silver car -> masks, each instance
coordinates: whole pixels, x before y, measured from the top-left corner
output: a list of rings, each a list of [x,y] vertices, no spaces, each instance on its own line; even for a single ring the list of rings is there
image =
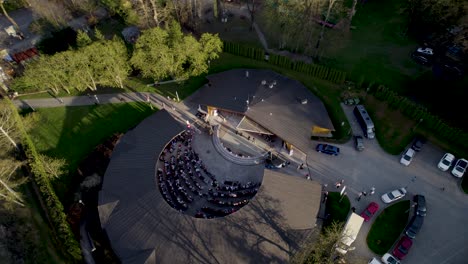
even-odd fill
[[[400,188],[384,194],[381,198],[384,203],[391,203],[398,200],[402,198],[406,195],[407,192],[405,188]]]

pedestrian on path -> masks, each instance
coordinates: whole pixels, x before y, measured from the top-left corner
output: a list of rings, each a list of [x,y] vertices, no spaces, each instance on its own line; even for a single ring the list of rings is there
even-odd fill
[[[367,196],[367,192],[363,191],[362,194],[365,196]]]
[[[375,187],[372,187],[370,191],[370,195],[373,195],[375,192]]]
[[[338,181],[335,185],[338,190],[341,186],[341,183],[339,182]]]
[[[325,203],[328,197],[328,191],[326,191],[325,190],[323,199],[322,203]]]
[[[344,184],[344,180],[343,178],[340,182],[341,185]]]
[[[359,201],[360,201],[363,194],[361,191],[358,195],[358,196],[356,200]]]
[[[94,98],[96,102],[96,104],[99,104],[99,102],[100,104],[99,99],[97,95],[94,95]]]
[[[357,210],[355,209],[357,208],[353,207],[351,208],[352,212],[355,212]]]
[[[309,180],[311,179],[309,175],[310,174],[306,174],[306,179]]]
[[[445,187],[442,187],[441,190],[444,191],[445,191]]]

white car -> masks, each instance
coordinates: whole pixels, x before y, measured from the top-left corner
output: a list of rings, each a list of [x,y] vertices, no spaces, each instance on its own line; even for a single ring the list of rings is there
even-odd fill
[[[455,157],[454,155],[450,153],[446,153],[441,159],[438,164],[438,168],[443,171],[447,171],[451,166],[453,163],[455,159]]]
[[[434,49],[429,48],[425,47],[427,48],[419,48],[418,47],[417,52],[425,55],[434,55],[433,50]]]
[[[465,159],[459,159],[456,163],[454,167],[451,172],[453,176],[458,177],[456,178],[461,178],[465,172],[468,166],[468,161]]]
[[[382,258],[383,263],[386,264],[400,264],[400,262],[397,258],[392,255],[388,253],[385,253]]]
[[[385,203],[391,203],[400,199],[404,197],[407,192],[405,188],[400,188],[387,193],[381,196],[382,201]]]
[[[400,163],[406,166],[408,166],[411,162],[415,154],[415,150],[411,149],[413,148],[408,148],[403,154],[400,160]]]
[[[382,264],[382,262],[380,262],[377,258],[373,258],[367,263],[370,264]]]

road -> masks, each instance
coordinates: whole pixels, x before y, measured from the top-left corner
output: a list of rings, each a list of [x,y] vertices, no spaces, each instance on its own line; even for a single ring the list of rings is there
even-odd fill
[[[426,198],[428,212],[423,227],[414,242],[413,247],[403,263],[452,264],[458,264],[465,263],[468,258],[468,230],[465,226],[468,222],[468,197],[460,188],[460,180],[454,177],[448,172],[439,171],[436,165],[444,153],[430,143],[424,145],[422,151],[417,153],[412,163],[407,168],[399,163],[399,156],[390,155],[384,152],[375,140],[365,140],[365,150],[361,152],[356,151],[352,141],[345,144],[339,145],[341,152],[340,156],[335,157],[315,152],[316,142],[311,142],[307,152],[307,160],[308,170],[299,171],[303,174],[309,172],[312,179],[328,185],[327,190],[337,191],[333,184],[343,178],[346,191],[358,214],[373,200],[380,205],[379,213],[387,206],[381,202],[380,196],[384,193],[397,188],[406,186],[408,191],[406,199],[411,199],[414,194],[423,194]],[[177,114],[181,120],[192,120],[197,119],[187,110],[194,111],[193,106],[188,106],[183,103],[175,103],[157,94],[141,93],[127,93],[123,94],[115,94],[99,95],[100,103],[120,103],[118,97],[123,97],[127,101],[145,101],[148,95],[152,103],[160,108],[164,102],[166,109]],[[53,107],[95,104],[94,98],[86,96],[61,98],[62,102],[55,98],[43,99],[15,100],[15,104],[24,107],[26,102],[35,107]],[[368,249],[365,239],[372,222],[365,223],[355,243],[356,249],[355,254],[369,258],[376,256]],[[342,105],[355,133],[362,133],[352,114],[352,107]],[[360,202],[356,201],[357,194],[362,191],[369,191],[371,187],[375,187],[377,192],[372,196],[363,197]],[[284,169],[290,173],[296,171],[296,164]]]

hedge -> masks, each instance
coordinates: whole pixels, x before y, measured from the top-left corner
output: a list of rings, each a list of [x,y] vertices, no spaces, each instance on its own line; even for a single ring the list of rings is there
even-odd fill
[[[242,45],[242,44],[224,41],[223,44],[223,51],[232,54],[246,57],[257,60],[267,60],[271,64],[279,66],[283,68],[291,69],[295,71],[304,73],[313,77],[316,78],[325,80],[340,84],[344,83],[346,77],[346,73],[341,71],[329,68],[321,65],[305,63],[306,62],[292,60],[288,57],[283,56],[275,54],[270,54],[268,58],[266,58],[264,49],[250,47]]]
[[[82,263],[82,258],[80,246],[74,236],[70,226],[68,223],[66,214],[65,214],[63,206],[56,195],[52,187],[45,169],[35,147],[35,146],[25,129],[24,126],[15,106],[7,99],[3,99],[8,101],[8,105],[12,108],[15,120],[22,139],[23,147],[25,154],[27,158],[27,162],[31,170],[34,184],[36,185],[40,195],[38,198],[42,200],[43,204],[46,204],[47,208],[43,208],[46,213],[59,242],[63,253],[67,255],[71,263]]]

